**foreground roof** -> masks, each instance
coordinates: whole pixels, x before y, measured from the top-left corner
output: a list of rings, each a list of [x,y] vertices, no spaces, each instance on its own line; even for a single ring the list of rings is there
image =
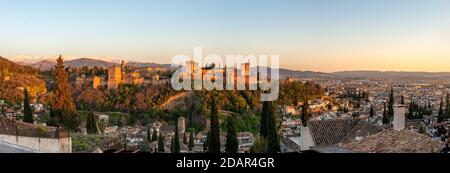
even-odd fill
[[[381,127],[368,123],[362,119],[332,119],[334,120],[311,121],[308,124],[311,134],[314,143],[316,147],[324,146],[328,146],[335,145],[343,141],[348,141],[354,139],[358,137],[362,137],[373,134],[377,133],[383,130]]]
[[[407,130],[398,131],[394,130],[386,130],[375,134],[367,136],[361,139],[355,139],[346,143],[340,143],[339,146],[346,148],[353,151],[365,153],[438,153],[445,147],[445,143],[440,141],[432,141],[430,137],[413,131]]]
[[[0,153],[38,153],[38,151],[24,147],[17,145],[8,143],[0,140]]]
[[[314,151],[320,153],[358,153],[356,152],[351,150],[340,146],[334,145],[329,145],[331,146],[327,146],[315,147],[311,149]]]

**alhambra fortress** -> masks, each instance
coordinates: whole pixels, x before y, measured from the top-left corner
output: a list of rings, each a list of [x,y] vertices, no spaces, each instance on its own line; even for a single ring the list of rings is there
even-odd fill
[[[172,69],[171,68],[157,67],[141,67],[121,65],[116,65],[108,68],[108,77],[100,76],[94,76],[90,78],[83,76],[76,78],[76,86],[82,86],[91,85],[95,90],[99,87],[104,86],[110,89],[116,89],[119,85],[124,84],[144,85],[155,84],[159,84],[169,82],[170,79],[161,79],[160,75],[154,73],[152,76],[144,78],[143,76],[148,74],[151,72],[166,72]],[[226,67],[222,68],[208,67],[201,67],[197,62],[191,61],[187,61],[185,65],[189,69],[183,72],[180,77],[183,78],[190,76],[192,80],[204,79],[213,80],[217,79],[217,74],[223,74],[225,79],[225,74],[230,71],[233,75],[229,76],[230,80],[236,84],[239,82],[247,84],[245,85],[256,83],[257,78],[255,74],[251,74],[251,68],[250,63],[245,63],[241,64],[241,68],[239,69],[235,67],[231,68]]]

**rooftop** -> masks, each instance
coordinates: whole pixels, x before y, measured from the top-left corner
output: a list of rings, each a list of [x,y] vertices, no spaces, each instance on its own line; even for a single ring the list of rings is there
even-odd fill
[[[354,151],[350,150],[346,148],[335,145],[329,145],[331,146],[327,146],[315,147],[311,149],[314,151],[320,153],[357,153]]]
[[[334,119],[332,120],[310,121],[308,124],[313,141],[316,147],[317,146],[326,146],[333,145],[338,143],[351,132],[354,127],[362,120],[358,119]]]
[[[8,143],[0,140],[0,153],[38,153],[38,151],[24,147],[17,145]]]
[[[440,141],[432,141],[431,138],[417,132],[408,130],[397,131],[395,130],[386,130],[366,137],[361,139],[355,139],[346,143],[340,143],[339,146],[358,152],[367,153],[438,153],[445,147],[445,143]]]

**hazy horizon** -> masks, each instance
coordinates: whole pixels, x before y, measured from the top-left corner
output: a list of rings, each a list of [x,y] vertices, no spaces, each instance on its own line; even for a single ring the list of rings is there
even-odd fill
[[[182,0],[144,0],[121,1],[84,0],[68,2],[53,0],[0,1],[0,21],[6,25],[0,28],[3,37],[0,43],[0,56],[11,59],[21,55],[34,57],[63,55],[69,57],[95,57],[99,59],[118,60],[122,59],[143,62],[170,63],[172,57],[179,54],[192,55],[194,47],[202,46],[206,54],[217,54],[221,55],[234,54],[280,54],[280,66],[287,69],[305,71],[327,72],[346,71],[395,71],[418,72],[450,72],[450,1],[440,0],[387,0],[371,1],[349,0],[340,1],[328,0],[294,0],[279,1],[273,0],[249,1],[229,0],[225,1],[213,0],[199,0],[186,2]]]
[[[281,66],[280,69],[283,69],[295,71],[307,71],[325,73],[349,72],[389,72],[410,73],[415,73],[413,72],[422,73],[450,73],[450,71],[408,71],[392,70],[388,70],[364,69],[345,70],[337,71],[318,71],[310,70],[294,69],[288,68]],[[144,61],[128,59],[128,60],[118,58],[107,57],[106,59],[103,57],[92,57],[70,56],[63,56],[63,59],[66,61],[81,59],[85,58],[89,59],[105,61],[108,62],[119,63],[123,60],[126,62],[148,63],[163,64],[171,64],[169,63],[165,63],[150,61]],[[38,56],[34,57],[28,56],[24,57],[24,55],[20,55],[20,57],[27,58],[33,58],[33,62],[26,61],[26,59],[15,59],[16,57],[12,58],[8,57],[4,57],[0,55],[0,57],[2,57],[14,62],[31,64],[46,60],[49,60],[55,62],[59,55],[51,56]]]

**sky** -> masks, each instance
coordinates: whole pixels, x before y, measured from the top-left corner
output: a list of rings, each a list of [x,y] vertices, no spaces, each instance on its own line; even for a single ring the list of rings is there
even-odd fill
[[[185,54],[192,56],[194,47],[202,46],[206,54],[217,54],[223,56],[230,54],[280,55],[280,67],[296,70],[306,70],[328,72],[354,70],[408,71],[450,72],[450,1],[446,0],[223,0],[66,0],[0,0],[0,56],[10,58],[22,55],[37,57],[58,55],[84,57],[106,57],[146,62],[169,63],[174,55]]]

